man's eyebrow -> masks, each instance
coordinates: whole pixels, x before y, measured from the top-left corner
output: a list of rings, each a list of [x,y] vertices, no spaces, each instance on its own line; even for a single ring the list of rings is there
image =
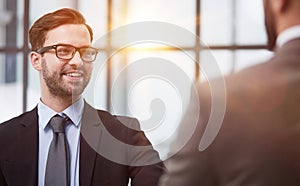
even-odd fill
[[[65,43],[57,43],[53,45],[66,45],[73,46],[77,48],[87,47],[91,47],[91,45],[83,45],[78,47],[71,44]]]

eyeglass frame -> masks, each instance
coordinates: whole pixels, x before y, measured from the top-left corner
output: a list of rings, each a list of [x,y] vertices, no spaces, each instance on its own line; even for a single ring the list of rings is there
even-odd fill
[[[52,45],[43,47],[35,51],[38,52],[36,53],[43,54],[48,51],[52,49],[56,50],[55,51],[56,56],[58,59],[67,60],[71,60],[75,55],[77,51],[79,52],[81,60],[85,61],[83,62],[88,62],[90,63],[96,60],[97,54],[99,53],[99,49],[98,49],[91,47],[76,47],[72,45],[66,44],[59,44],[55,45]],[[62,46],[71,47],[75,49],[75,50],[72,54],[70,58],[65,58],[59,57],[57,51],[57,47],[60,47],[58,46]],[[94,49],[96,52],[95,56],[93,60],[85,60],[82,58],[83,54],[81,51],[81,49]]]

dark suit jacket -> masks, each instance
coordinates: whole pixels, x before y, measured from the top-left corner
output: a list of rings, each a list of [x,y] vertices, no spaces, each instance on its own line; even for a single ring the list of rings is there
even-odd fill
[[[80,143],[80,168],[79,177],[80,185],[85,186],[90,185],[113,186],[127,186],[129,178],[131,178],[131,184],[139,186],[145,185],[152,186],[157,185],[158,180],[163,171],[164,166],[160,160],[158,154],[151,146],[143,132],[139,130],[139,124],[137,120],[130,118],[113,116],[107,112],[93,109],[90,105],[85,104],[84,113],[82,119]],[[37,185],[38,177],[38,122],[37,107],[31,111],[27,112],[0,125],[0,186],[8,185],[13,186],[30,186]],[[133,148],[135,147],[146,147],[144,148]],[[117,145],[116,141],[121,143]]]
[[[208,119],[211,112],[211,93],[207,83],[198,86],[200,105],[200,119],[192,137],[188,143],[170,160],[166,164],[169,171],[161,180],[161,186],[284,186],[300,186],[300,39],[296,39],[287,43],[277,51],[271,60],[265,63],[254,66],[229,76],[225,78],[227,92],[225,113],[221,128],[211,144],[203,151],[199,151],[199,143],[202,138],[207,125]],[[186,136],[183,131],[191,125],[187,121],[192,117],[196,117],[191,107],[186,114],[182,129],[178,137],[179,141]],[[218,100],[221,93],[214,94]],[[211,83],[217,83],[222,80],[218,79]]]

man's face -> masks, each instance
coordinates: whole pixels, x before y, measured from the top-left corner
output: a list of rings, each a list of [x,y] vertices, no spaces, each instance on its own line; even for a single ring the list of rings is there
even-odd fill
[[[79,52],[77,51],[74,56],[71,60],[65,60],[56,58],[55,50],[51,49],[43,54],[42,61],[42,67],[41,74],[44,82],[46,86],[41,88],[48,89],[44,90],[53,95],[64,98],[68,98],[72,97],[75,99],[81,95],[88,83],[93,69],[93,64],[88,62],[84,62],[81,60]],[[60,44],[68,44],[77,47],[91,46],[90,36],[87,29],[84,25],[74,24],[66,24],[49,31],[47,34],[44,46],[50,46]]]
[[[268,38],[268,47],[271,51],[272,50],[275,48],[277,36],[276,31],[276,23],[273,11],[272,11],[270,3],[272,3],[273,0],[264,0],[264,5],[265,21],[265,25]]]

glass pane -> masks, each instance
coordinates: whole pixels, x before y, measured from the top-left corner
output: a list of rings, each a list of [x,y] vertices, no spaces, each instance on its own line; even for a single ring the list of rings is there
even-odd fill
[[[5,69],[5,55],[4,53],[0,53],[0,83],[1,85],[5,83],[5,74],[6,76]]]
[[[257,64],[265,62],[265,61],[273,55],[273,53],[266,50],[239,50],[235,52],[234,52],[227,50],[220,50],[206,51],[206,50],[201,52],[201,78],[204,82],[207,78],[203,69],[208,69],[210,74],[212,78],[216,78],[221,76],[220,75],[217,69],[213,70],[211,63],[212,55],[214,59],[215,59],[222,74],[223,75],[227,75],[231,73],[248,67]],[[248,57],[251,56],[251,58]]]
[[[236,60],[235,71],[238,71],[247,67],[261,63],[265,62],[267,60],[271,57],[272,57],[273,53],[267,50],[250,50],[252,51],[246,50],[238,50],[236,53]],[[252,57],[249,57],[250,56]]]
[[[126,115],[130,115],[139,119],[142,128],[154,146],[159,152],[162,158],[162,159],[166,158],[169,151],[170,144],[174,136],[174,133],[182,117],[188,102],[190,94],[190,86],[194,79],[194,68],[195,70],[194,55],[192,52],[184,51],[149,51],[145,50],[141,51],[136,50],[128,52],[127,58],[127,63],[120,68],[114,74],[113,90],[117,93],[111,92],[114,95],[123,97],[127,108]],[[117,88],[122,86],[125,82],[126,88],[123,92]],[[116,101],[112,96],[112,100],[117,106],[120,102],[120,100]],[[113,110],[117,112],[119,110]]]
[[[2,105],[1,107],[6,109],[1,109],[0,116],[0,122],[2,122],[9,119],[22,113],[22,73],[23,65],[22,61],[23,61],[22,55],[21,53],[15,54],[6,54],[6,55],[2,53],[1,55],[0,53],[0,69],[1,67],[0,76],[0,101]]]
[[[236,9],[237,13],[236,20],[236,40],[238,44],[265,44],[267,39],[266,36],[264,22],[264,17],[262,0],[250,0],[252,1],[237,0]]]
[[[85,17],[88,24],[92,27],[94,34],[94,41],[95,41],[101,37],[106,34],[107,30],[107,1],[91,0],[88,1],[84,0],[79,0],[78,2],[78,6],[79,10],[84,16]]]
[[[23,35],[24,27],[24,0],[17,0],[17,10],[16,14],[17,20],[17,28],[16,32],[17,36],[17,45],[19,48],[23,47],[24,33]],[[27,33],[25,33],[26,35],[27,38]]]
[[[154,0],[150,1],[130,0],[127,1],[126,4],[119,0],[120,1],[115,1],[116,6],[118,4],[124,5],[122,6],[118,5],[119,11],[114,10],[114,25],[124,25],[130,23],[142,22],[147,21],[155,21],[164,22],[169,24],[173,24],[179,27],[187,30],[187,32],[192,32],[189,34],[195,34],[195,30],[196,4],[196,0],[184,0],[186,1],[178,0]],[[183,46],[190,46],[194,44],[196,40],[187,38],[180,44]],[[165,30],[165,27],[154,27],[150,29],[156,30],[160,30],[162,32],[175,32],[170,30]],[[177,37],[181,37],[179,34]]]
[[[5,45],[5,38],[6,28],[5,30],[6,27],[2,24],[6,24],[2,22],[2,20],[0,20],[1,22],[0,27],[0,47],[4,47]]]
[[[201,66],[200,64],[201,69],[200,73],[202,82],[203,81],[207,81],[209,79],[207,78],[212,79],[220,77],[228,74],[232,72],[233,68],[233,55],[231,51],[227,50],[205,50],[200,53],[200,57]]]
[[[194,33],[195,33],[195,23],[196,7],[195,9],[196,1],[194,0],[184,0],[186,1],[178,0],[163,0],[165,1],[157,0],[148,1],[132,0],[127,0],[127,15],[128,13],[127,23],[137,22],[142,21],[161,21],[170,23],[175,24],[182,27],[187,29]]]
[[[63,1],[59,0],[55,0],[47,1],[47,5],[45,6],[46,1],[36,0],[30,0],[30,17],[31,23],[46,13],[54,11],[59,8],[67,7],[74,8],[76,5],[76,1],[70,0],[65,0]]]
[[[232,29],[233,21],[232,16],[233,10],[233,6],[232,0],[201,0],[201,23],[200,27],[201,31],[201,40],[208,45],[227,45],[232,44]]]
[[[0,47],[1,47],[5,46],[6,38],[6,25],[11,24],[11,22],[13,22],[12,18],[13,16],[11,11],[7,10],[6,3],[6,1],[2,0],[0,0]]]
[[[13,48],[18,46],[22,46],[23,38],[23,10],[23,6],[24,2],[21,0],[9,0],[11,1],[5,0],[0,0],[0,47],[11,47]]]

